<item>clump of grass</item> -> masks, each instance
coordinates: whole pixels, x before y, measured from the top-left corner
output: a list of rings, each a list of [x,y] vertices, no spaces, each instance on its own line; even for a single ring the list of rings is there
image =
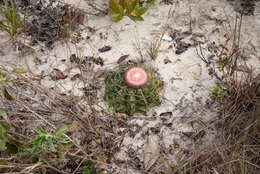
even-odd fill
[[[161,44],[162,37],[160,37],[153,41],[151,41],[150,46],[148,52],[149,55],[152,60],[155,60],[158,56],[159,49]]]
[[[135,89],[127,86],[124,81],[124,72],[128,69],[130,65],[123,64],[125,65],[120,66],[118,70],[110,73],[107,77],[105,81],[106,86],[105,95],[105,99],[109,107],[114,107],[115,111],[121,113],[125,113],[129,115],[133,115],[135,113],[144,113],[151,107],[159,105],[161,103],[160,100],[159,93],[163,87],[162,83],[158,78],[153,70],[147,68],[148,80],[147,84],[144,88]]]
[[[5,8],[5,10],[2,6],[0,9],[0,13],[4,21],[0,21],[0,30],[4,30],[4,31],[8,32],[12,39],[14,37],[20,27],[21,27],[22,23],[20,19],[18,18],[17,13],[13,0],[10,0],[11,8],[9,5],[7,1],[8,0],[3,0]]]

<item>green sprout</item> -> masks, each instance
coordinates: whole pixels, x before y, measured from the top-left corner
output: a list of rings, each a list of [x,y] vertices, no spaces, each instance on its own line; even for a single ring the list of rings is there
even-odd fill
[[[38,126],[38,130],[34,130],[34,131],[36,135],[31,141],[30,143],[33,145],[32,153],[38,153],[42,155],[49,151],[53,153],[57,153],[59,148],[66,145],[70,145],[71,143],[71,142],[66,136],[62,135],[69,130],[68,126],[67,125],[63,125],[55,130],[53,132],[49,133],[40,126]]]
[[[213,101],[220,102],[222,102],[222,100],[225,95],[227,91],[227,89],[225,88],[221,88],[223,87],[216,86],[213,90],[210,97]]]

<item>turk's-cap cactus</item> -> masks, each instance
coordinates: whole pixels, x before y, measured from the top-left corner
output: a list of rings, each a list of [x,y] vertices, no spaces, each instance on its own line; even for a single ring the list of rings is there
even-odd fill
[[[105,93],[105,100],[109,107],[114,107],[115,111],[121,113],[125,113],[129,115],[133,115],[135,113],[145,113],[148,109],[161,103],[159,94],[162,89],[163,85],[159,79],[155,71],[148,68],[144,69],[140,67],[130,67],[130,65],[125,64],[120,66],[117,70],[112,72],[107,75],[105,82],[106,86]]]

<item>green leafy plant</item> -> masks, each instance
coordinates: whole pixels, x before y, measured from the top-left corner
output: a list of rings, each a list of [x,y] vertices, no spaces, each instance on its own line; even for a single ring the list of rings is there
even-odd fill
[[[10,0],[11,8],[9,5],[7,1],[8,0],[3,0],[4,2],[5,9],[2,7],[0,7],[0,14],[4,20],[5,21],[0,21],[0,30],[3,30],[9,33],[9,34],[13,39],[13,37],[17,32],[17,31],[21,26],[22,22],[20,20],[17,16],[17,13],[13,0]]]
[[[9,81],[10,82],[11,79],[7,77],[4,77],[1,71],[0,72],[0,85],[3,86],[3,94],[6,99],[10,101],[14,100],[13,96],[9,93],[7,88],[6,85]],[[1,108],[2,112],[4,109]]]
[[[59,148],[66,145],[71,145],[71,141],[66,137],[63,134],[69,130],[69,128],[67,125],[63,125],[55,130],[53,132],[49,133],[40,126],[38,126],[38,130],[36,130],[34,131],[36,135],[31,141],[30,143],[33,145],[32,153],[38,153],[42,155],[49,151],[53,153],[57,153]]]
[[[110,9],[109,16],[110,16],[112,21],[116,22],[121,20],[124,17],[122,16],[127,16],[134,21],[142,21],[144,20],[142,16],[148,9],[148,7],[142,5],[145,4],[143,3],[155,5],[155,0],[150,0],[146,1],[140,0],[109,0],[109,5]]]
[[[11,131],[11,127],[8,125],[2,122],[0,122],[0,151],[2,151],[6,152],[6,154],[10,155],[18,153],[18,150],[22,148],[23,144],[23,141],[18,140],[9,134]],[[2,111],[1,114],[3,114]],[[6,114],[5,112],[4,114]]]
[[[220,102],[221,102],[227,91],[227,89],[225,88],[221,88],[223,87],[216,86],[213,90],[210,97],[213,101]]]
[[[172,166],[169,166],[171,170],[173,173],[174,174],[179,174],[181,172],[179,170]]]
[[[95,164],[89,160],[87,160],[83,162],[82,165],[84,167],[80,167],[80,172],[81,170],[82,174],[98,174],[100,173],[96,171]]]
[[[3,151],[7,149],[7,146],[6,145],[8,141],[7,134],[6,132],[9,130],[10,130],[10,126],[7,125],[1,122],[0,123],[0,151]]]
[[[153,70],[149,69],[146,70],[148,75],[148,81],[145,87],[136,89],[127,86],[124,81],[124,72],[128,69],[130,65],[124,64],[119,67],[119,70],[109,73],[105,81],[106,86],[105,93],[105,99],[109,107],[114,107],[115,111],[121,113],[125,113],[129,115],[133,115],[135,113],[145,113],[148,108],[159,105],[161,103],[160,100],[159,93],[163,87],[162,83],[158,78]]]

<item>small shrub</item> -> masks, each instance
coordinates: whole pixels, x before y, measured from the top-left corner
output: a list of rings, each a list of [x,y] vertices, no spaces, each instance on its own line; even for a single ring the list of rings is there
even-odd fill
[[[57,153],[61,146],[70,145],[71,143],[69,139],[63,135],[63,133],[68,131],[68,129],[69,129],[67,125],[63,125],[55,130],[51,133],[49,133],[46,131],[40,126],[38,126],[38,130],[36,130],[34,131],[36,135],[31,141],[31,143],[33,146],[32,153],[38,153],[40,154],[40,158],[38,159],[41,159],[42,155],[43,155],[47,152]]]
[[[120,66],[118,70],[110,73],[107,77],[105,81],[106,86],[105,93],[105,99],[109,107],[114,107],[116,112],[125,113],[129,115],[133,115],[135,113],[145,113],[147,109],[151,107],[156,106],[160,104],[159,92],[160,92],[162,88],[162,84],[160,80],[156,76],[155,72],[153,70],[149,69],[146,70],[148,75],[148,81],[145,87],[136,89],[127,86],[124,81],[124,72],[128,69],[130,65],[123,64],[125,65]]]
[[[127,16],[134,21],[142,21],[144,20],[142,16],[148,9],[148,7],[142,5],[145,4],[143,3],[155,5],[155,0],[150,0],[146,1],[140,0],[110,0],[109,3],[110,10],[109,15],[110,16],[112,21],[116,22],[121,20],[124,17],[122,16]]]
[[[217,102],[221,102],[227,91],[227,89],[225,88],[221,88],[223,87],[216,86],[213,90],[210,97],[213,101]]]

